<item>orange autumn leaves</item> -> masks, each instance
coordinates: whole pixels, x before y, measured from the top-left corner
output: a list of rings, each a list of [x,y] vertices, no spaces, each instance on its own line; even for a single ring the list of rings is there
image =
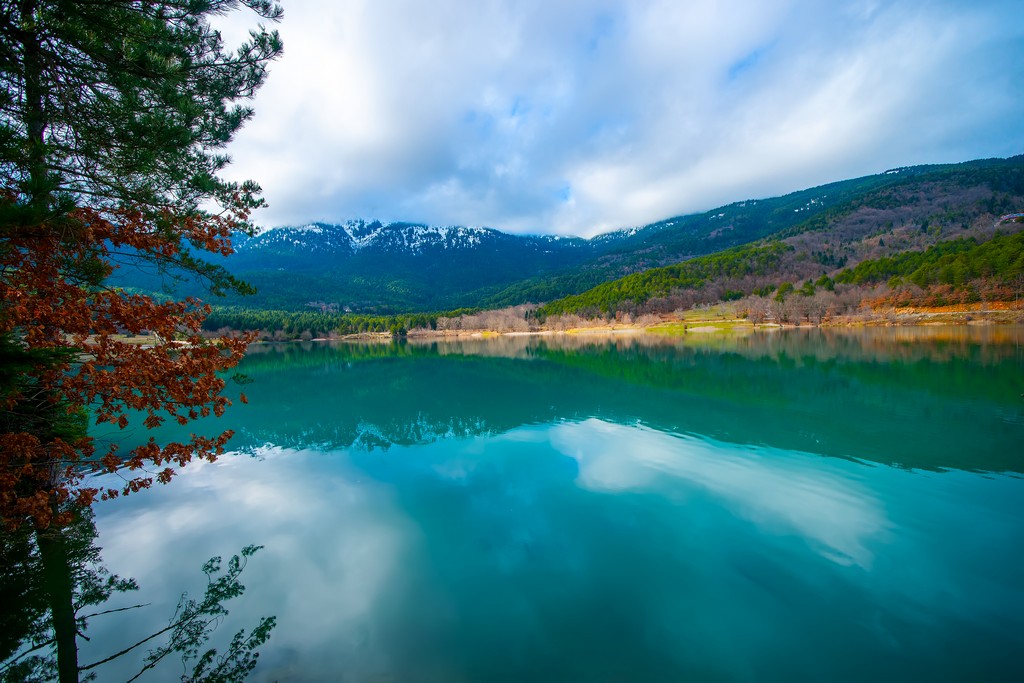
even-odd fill
[[[230,236],[239,221],[215,216],[174,221],[170,216],[148,216],[139,211],[79,209],[47,224],[10,229],[0,248],[0,295],[5,304],[0,312],[0,334],[10,335],[27,349],[71,349],[61,360],[36,363],[15,391],[4,398],[3,410],[42,401],[70,414],[89,409],[96,424],[110,424],[122,430],[130,426],[156,427],[169,418],[181,424],[210,415],[221,415],[231,401],[222,394],[226,384],[222,373],[238,364],[250,339],[246,337],[202,338],[201,323],[209,309],[196,299],[170,303],[104,286],[103,281],[112,270],[111,256],[123,249],[154,264],[174,264],[182,255],[184,241],[201,250],[231,254]],[[125,495],[171,479],[176,470],[195,458],[214,460],[223,451],[231,431],[210,437],[194,435],[187,441],[158,445],[154,440],[122,454],[115,444],[98,451],[92,438],[48,438],[29,428],[0,433],[0,517],[9,524],[30,518],[42,527],[56,521],[53,502],[75,501],[86,506],[96,499]],[[119,340],[119,334],[152,333],[160,342],[147,348]],[[100,487],[86,475],[98,471],[118,474],[121,483]]]

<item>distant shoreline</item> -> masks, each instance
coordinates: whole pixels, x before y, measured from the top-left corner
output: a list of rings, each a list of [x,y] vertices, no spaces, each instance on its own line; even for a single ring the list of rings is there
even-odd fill
[[[839,316],[826,319],[819,324],[805,322],[797,324],[766,322],[754,323],[746,319],[719,314],[701,315],[702,311],[690,311],[682,315],[664,315],[655,323],[644,325],[634,323],[598,322],[594,324],[563,329],[499,330],[487,329],[437,330],[414,329],[402,336],[411,340],[482,339],[498,337],[535,337],[573,335],[596,335],[663,334],[667,335],[733,333],[744,334],[756,331],[771,331],[822,328],[965,326],[1004,325],[1024,324],[1024,308],[1019,305],[1000,303],[983,308],[981,303],[928,308],[903,308],[879,309],[863,314]],[[320,336],[313,341],[348,340],[392,340],[393,334],[384,333],[360,333],[328,338]]]

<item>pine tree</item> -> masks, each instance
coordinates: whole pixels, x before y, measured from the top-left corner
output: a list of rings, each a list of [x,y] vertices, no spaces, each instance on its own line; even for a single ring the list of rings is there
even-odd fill
[[[214,292],[243,285],[192,254],[204,251],[229,255],[233,231],[250,229],[249,213],[262,204],[256,183],[228,183],[217,176],[228,162],[221,150],[253,112],[242,104],[265,80],[268,63],[282,51],[279,36],[260,27],[238,51],[229,54],[208,19],[244,5],[269,21],[281,17],[280,7],[266,0],[0,0],[0,305],[0,355],[5,364],[0,377],[0,523],[10,528],[31,520],[48,584],[47,601],[55,637],[57,674],[62,683],[78,681],[77,633],[67,524],[99,495],[112,497],[171,480],[175,469],[196,457],[213,459],[222,451],[231,431],[212,437],[193,436],[189,443],[147,444],[121,456],[115,444],[100,453],[85,432],[84,417],[91,408],[97,421],[127,427],[131,411],[142,411],[145,427],[154,427],[169,417],[183,423],[204,415],[221,413],[228,404],[220,371],[239,363],[248,340],[227,338],[208,343],[198,333],[207,308],[194,301],[161,303],[104,286],[117,254],[126,253],[161,267],[182,267],[208,280]],[[82,482],[89,468],[123,472],[124,486],[101,491]],[[149,349],[122,342],[116,334],[150,331],[161,342]]]
[[[182,422],[225,409],[224,381],[218,372],[239,362],[245,347],[244,338],[207,342],[198,334],[206,308],[194,300],[161,303],[104,286],[119,254],[165,267],[182,267],[206,279],[214,292],[243,285],[194,255],[203,251],[228,255],[232,232],[250,230],[249,213],[262,204],[255,182],[231,183],[217,176],[229,161],[222,150],[253,111],[243,103],[264,83],[269,62],[282,52],[279,35],[260,26],[236,52],[227,51],[209,19],[244,6],[271,22],[281,16],[280,6],[267,0],[0,0],[0,317],[0,336],[19,362],[18,371],[3,374],[0,395],[8,418],[0,427],[0,520],[9,526],[29,517],[40,527],[59,520],[66,500],[89,504],[99,495],[117,496],[172,478],[173,468],[197,457],[215,458],[231,433],[174,444],[150,443],[122,456],[114,446],[100,453],[88,437],[71,438],[18,419],[19,415],[79,414],[93,407],[96,420],[126,427],[129,411],[143,411],[147,428],[169,417]],[[103,491],[81,485],[84,460],[109,471],[128,470],[125,487]],[[120,342],[117,333],[157,333],[160,343],[149,350]]]

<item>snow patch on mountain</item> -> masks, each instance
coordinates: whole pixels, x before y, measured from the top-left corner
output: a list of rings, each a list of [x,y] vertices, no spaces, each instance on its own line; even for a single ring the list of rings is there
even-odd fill
[[[352,220],[341,224],[311,223],[305,225],[276,227],[265,230],[243,244],[244,250],[269,250],[282,249],[312,253],[357,253],[368,249],[416,254],[432,249],[474,249],[493,241],[512,237],[488,228],[457,226],[434,226],[410,223]]]
[[[403,222],[387,222],[376,220],[351,220],[338,224],[312,222],[297,226],[284,226],[265,229],[254,236],[237,241],[235,247],[239,254],[284,254],[316,256],[345,257],[367,252],[394,255],[422,255],[441,252],[473,252],[482,249],[512,250],[525,249],[540,253],[577,252],[582,249],[597,247],[601,248],[616,240],[635,234],[641,228],[632,228],[599,236],[592,239],[554,235],[512,235],[491,228],[476,226],[434,225]]]
[[[619,229],[599,234],[591,238],[591,243],[607,243],[629,238],[634,236],[643,230],[645,226],[633,226]]]

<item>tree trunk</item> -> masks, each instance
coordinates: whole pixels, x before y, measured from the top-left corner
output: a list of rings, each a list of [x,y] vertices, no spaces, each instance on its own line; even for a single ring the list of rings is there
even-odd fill
[[[37,532],[37,539],[51,614],[57,649],[58,679],[60,683],[78,683],[78,666],[77,633],[74,604],[74,582],[65,537],[60,529],[53,527]]]
[[[23,116],[26,129],[29,157],[28,161],[30,205],[42,212],[48,207],[50,193],[46,161],[45,138],[46,121],[44,106],[45,91],[42,80],[42,54],[39,29],[36,23],[37,0],[22,0],[20,4],[22,30],[20,35],[24,58],[25,99]],[[74,582],[64,534],[60,528],[53,526],[36,534],[57,648],[58,676],[60,683],[78,683],[77,631],[74,604]]]
[[[23,114],[27,137],[29,156],[28,168],[30,173],[29,190],[32,205],[43,210],[48,203],[50,192],[46,160],[45,139],[46,119],[44,105],[45,92],[42,80],[43,59],[39,32],[36,21],[37,0],[23,0],[20,4],[22,28],[20,35],[24,58],[25,99]]]

